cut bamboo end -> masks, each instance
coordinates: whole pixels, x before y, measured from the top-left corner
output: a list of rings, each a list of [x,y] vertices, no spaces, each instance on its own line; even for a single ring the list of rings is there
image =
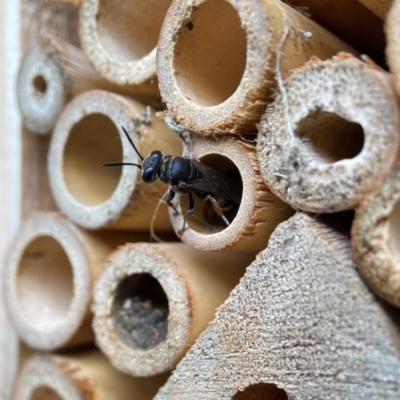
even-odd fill
[[[400,167],[396,167],[385,180],[380,189],[365,199],[356,210],[356,215],[352,229],[352,243],[359,270],[364,279],[376,294],[393,305],[400,307],[400,250],[398,241],[400,224]]]
[[[376,15],[383,20],[385,20],[389,10],[393,2],[393,0],[360,0],[358,1],[362,4]]]
[[[190,147],[191,151],[205,164],[217,171],[225,173],[231,178],[237,179],[237,191],[241,193],[241,200],[239,205],[226,203],[223,207],[224,214],[230,223],[229,227],[216,213],[210,201],[204,201],[193,195],[195,206],[194,212],[183,221],[188,208],[188,195],[180,195],[174,203],[177,212],[171,208],[169,210],[171,221],[175,231],[185,243],[197,249],[206,251],[225,250],[258,251],[266,247],[270,235],[278,224],[293,214],[294,210],[280,200],[266,187],[261,178],[254,148],[253,146],[239,141],[231,137],[226,137],[215,139],[211,137],[198,136],[193,139]]]
[[[140,0],[131,0],[127,2],[111,3],[98,0],[82,0],[80,12],[80,35],[82,46],[88,58],[100,74],[110,81],[120,85],[135,85],[138,92],[154,95],[159,95],[156,74],[156,50],[157,40],[162,22],[171,0],[162,0],[149,4]]]
[[[316,219],[300,212],[276,228],[267,247],[247,269],[239,284],[218,311],[214,319],[179,364],[167,382],[154,398],[158,400],[209,399],[310,399],[314,397],[338,399],[369,398],[398,399],[400,388],[400,337],[399,312],[378,301],[365,285],[357,272],[351,249],[348,227],[337,229],[330,222],[338,222],[338,217]]]
[[[67,400],[110,399],[126,400],[131,399],[151,400],[159,388],[166,381],[166,375],[143,379],[134,378],[123,374],[115,370],[98,350],[86,350],[65,355],[46,355],[36,354],[27,361],[23,367],[16,385],[14,400]]]
[[[391,71],[396,77],[396,85],[397,93],[400,93],[400,30],[398,21],[400,20],[400,0],[394,0],[392,5],[389,11],[387,16],[385,29],[386,33],[386,38],[387,42],[386,53],[387,61]]]
[[[254,257],[248,253],[223,253],[213,254],[196,251],[181,243],[167,244],[139,244],[128,244],[117,251],[111,256],[105,269],[95,285],[93,310],[95,314],[93,324],[97,344],[117,369],[135,376],[150,376],[169,370],[174,367],[214,316],[216,308],[223,303]]]
[[[54,130],[50,146],[48,160],[48,168],[51,190],[59,208],[76,223],[88,229],[107,228],[138,230],[148,230],[156,208],[168,187],[159,180],[150,185],[142,181],[139,168],[131,166],[102,168],[102,164],[109,162],[125,162],[141,164],[140,160],[121,129],[123,127],[129,132],[140,153],[145,156],[152,150],[160,150],[165,154],[174,154],[181,153],[182,146],[179,137],[171,133],[162,121],[158,120],[144,105],[121,96],[102,91],[91,91],[82,94],[70,102],[61,115]],[[155,221],[155,228],[161,230],[171,230],[166,207],[163,203]]]
[[[157,64],[160,92],[163,99],[167,106],[169,116],[190,129],[207,134],[224,131],[235,133],[256,131],[255,124],[260,118],[265,107],[282,76],[286,76],[290,70],[303,64],[313,55],[323,58],[329,57],[346,48],[351,52],[350,47],[316,24],[280,1],[272,0],[259,1],[251,0],[242,1],[218,0],[211,2],[203,0],[196,0],[190,4],[186,1],[174,1],[169,9],[161,31],[157,53]]]
[[[65,87],[65,81],[63,72],[59,64],[55,58],[46,48],[40,45],[36,45],[27,52],[21,62],[17,83],[17,95],[18,103],[24,125],[32,132],[40,134],[46,134],[52,129],[68,97],[68,92]]]
[[[279,95],[273,104],[269,106],[261,121],[257,150],[261,174],[268,187],[281,199],[299,209],[312,212],[332,212],[354,208],[367,194],[376,189],[392,167],[396,159],[399,140],[399,110],[391,76],[385,72],[345,54],[340,55],[324,62],[317,60],[293,73],[285,82],[284,95]]]
[[[93,281],[101,272],[105,258],[116,246],[127,241],[128,236],[119,234],[109,237],[89,234],[76,227],[68,220],[56,213],[45,213],[33,217],[23,224],[9,250],[4,270],[5,298],[10,317],[19,336],[30,347],[46,351],[74,346],[92,341],[90,303]]]

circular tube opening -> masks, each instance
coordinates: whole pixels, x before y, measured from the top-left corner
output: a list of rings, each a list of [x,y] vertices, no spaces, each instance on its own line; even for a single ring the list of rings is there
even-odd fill
[[[122,172],[122,168],[118,166],[110,168],[102,167],[102,164],[109,162],[120,162],[123,156],[121,139],[117,128],[110,118],[105,115],[98,113],[93,113],[80,120],[72,129],[69,135],[64,149],[63,160],[63,175],[65,183],[69,191],[74,198],[83,204],[92,206],[100,204],[108,200],[116,189],[120,180]]]
[[[65,318],[68,312],[73,296],[73,271],[68,257],[60,243],[50,236],[42,236],[33,240],[25,249],[20,260],[17,273],[17,292],[19,307],[25,316],[30,322],[34,326],[57,324]]]
[[[42,75],[37,75],[33,78],[32,82],[32,86],[36,95],[42,96],[46,93],[47,89],[47,83],[45,79]]]
[[[168,328],[168,322],[169,308],[167,296],[159,282],[150,274],[145,273],[141,274],[134,274],[124,279],[118,286],[112,308],[112,314],[117,335],[126,343],[130,346],[134,346],[140,349],[145,350],[151,349],[166,339]]]
[[[97,31],[98,37],[105,51],[115,60],[122,63],[136,61],[147,55],[156,47],[160,30],[165,15],[170,5],[172,0],[130,0],[114,2],[107,0],[100,0],[97,16]]]
[[[36,389],[29,398],[29,400],[64,400],[63,397],[59,396],[54,390],[48,387],[44,386]]]
[[[400,199],[395,205],[389,217],[389,221],[388,240],[391,253],[394,258],[397,265],[400,265],[400,244],[399,240],[400,236]]]
[[[246,65],[246,54],[247,48],[246,33],[242,27],[237,11],[226,0],[208,0],[193,9],[190,19],[185,22],[178,33],[174,51],[174,63],[175,81],[183,95],[190,101],[201,106],[214,106],[222,103],[232,96],[240,84]]]
[[[274,384],[263,383],[254,384],[249,386],[242,391],[238,391],[232,398],[232,400],[269,400],[267,399],[274,400],[287,400],[288,396],[284,390],[279,388]]]
[[[364,144],[364,134],[363,129],[360,124],[347,121],[336,114],[320,110],[316,110],[298,122],[295,133],[302,143],[302,152],[309,154],[310,162],[316,165],[327,164],[331,164],[341,160],[355,158],[361,151]]]
[[[225,185],[229,183],[229,187],[238,195],[235,196],[241,199],[243,190],[243,184],[239,170],[233,162],[228,158],[219,154],[210,154],[200,158],[201,162],[219,173],[217,177],[210,177],[216,183],[220,182],[220,196],[213,195],[227,220],[232,223],[238,212],[240,205],[223,197],[226,194]],[[186,222],[191,229],[203,234],[213,234],[224,230],[227,226],[222,217],[218,215],[214,209],[212,204],[209,200],[205,201],[200,198],[194,193],[192,193],[194,204],[194,212],[187,217]],[[188,195],[182,195],[179,197],[181,204],[181,208],[184,216],[187,212],[189,204],[189,199]]]

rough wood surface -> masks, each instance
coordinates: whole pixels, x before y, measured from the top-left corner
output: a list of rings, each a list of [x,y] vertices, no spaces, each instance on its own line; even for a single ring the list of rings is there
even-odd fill
[[[216,308],[222,304],[254,258],[253,253],[227,253],[221,252],[212,254],[195,250],[181,243],[139,243],[124,245],[111,255],[104,270],[96,284],[94,292],[94,318],[93,325],[98,345],[117,369],[135,376],[149,376],[168,371],[176,365],[207,325],[214,317]]]
[[[352,48],[318,25],[282,2],[275,0],[219,0],[212,2],[179,0],[172,3],[165,18],[160,35],[157,53],[157,70],[161,95],[168,108],[168,115],[188,128],[206,134],[226,132],[235,133],[256,131],[255,124],[259,121],[266,104],[281,83],[281,78],[286,76],[290,70],[304,64],[313,54],[325,60],[341,50],[352,52]]]
[[[400,116],[396,93],[393,89],[394,81],[391,75],[373,65],[365,63],[342,52],[329,61],[313,60],[303,67],[297,70],[285,81],[283,91],[267,109],[260,123],[257,148],[261,175],[269,188],[280,198],[294,207],[305,211],[322,213],[338,211],[353,208],[369,193],[377,188],[393,166],[396,159],[399,143]]]
[[[388,64],[391,71],[396,77],[396,85],[397,93],[400,94],[400,28],[399,24],[400,16],[400,0],[394,0],[392,5],[387,16],[385,28],[387,41],[386,54]]]
[[[381,188],[366,198],[356,209],[356,215],[352,229],[352,243],[359,270],[364,279],[376,294],[395,306],[400,307],[400,252],[399,239],[400,217],[400,168],[398,165],[384,181]]]
[[[299,213],[278,227],[272,236],[267,249],[260,253],[225,303],[219,308],[216,317],[179,364],[165,385],[156,396],[157,400],[175,399],[231,399],[236,394],[238,398],[266,398],[264,390],[271,387],[280,393],[279,399],[398,399],[400,391],[400,357],[399,324],[390,316],[388,308],[377,300],[358,275],[352,255],[347,228],[343,231],[331,224],[304,214]],[[244,397],[252,389],[261,391],[260,397]],[[270,384],[264,387],[259,383]]]
[[[254,145],[237,140],[231,137],[217,138],[207,137],[196,135],[192,140],[189,146],[191,152],[203,162],[217,171],[227,174],[235,183],[235,190],[242,191],[240,205],[230,204],[224,204],[225,216],[230,222],[229,227],[215,212],[210,201],[205,202],[194,196],[195,211],[187,219],[185,224],[183,215],[187,212],[188,202],[187,195],[178,196],[174,202],[177,213],[170,207],[169,212],[174,231],[180,236],[182,241],[199,250],[208,251],[228,250],[237,251],[258,251],[265,248],[272,232],[278,224],[293,214],[294,210],[275,196],[262,181],[256,156]]]

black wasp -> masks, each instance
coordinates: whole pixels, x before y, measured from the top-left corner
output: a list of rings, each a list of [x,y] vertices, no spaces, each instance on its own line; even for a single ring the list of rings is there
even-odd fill
[[[223,210],[237,209],[240,203],[242,194],[242,190],[241,186],[235,178],[228,173],[220,172],[214,170],[200,161],[193,158],[178,156],[164,155],[158,150],[154,150],[145,158],[140,154],[127,131],[123,126],[122,128],[130,144],[143,162],[142,165],[131,163],[107,163],[102,165],[107,166],[118,166],[131,165],[142,169],[141,178],[146,183],[152,183],[158,178],[163,182],[171,186],[166,199],[167,204],[176,211],[172,201],[176,193],[181,194],[187,194],[189,198],[189,204],[188,209],[184,217],[184,223],[189,215],[194,212],[194,202],[192,193],[202,200],[210,202],[216,214],[229,226],[230,223],[224,214]]]

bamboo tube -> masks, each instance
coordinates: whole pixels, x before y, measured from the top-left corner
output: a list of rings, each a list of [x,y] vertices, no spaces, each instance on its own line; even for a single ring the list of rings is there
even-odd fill
[[[391,71],[396,77],[396,85],[397,93],[400,93],[400,31],[398,22],[400,17],[400,0],[394,0],[389,12],[387,16],[385,29],[386,31],[387,44],[386,53],[387,61]]]
[[[149,400],[153,398],[159,387],[166,381],[167,375],[141,379],[130,377],[115,370],[98,350],[92,349],[87,349],[63,355],[51,355],[35,354],[24,365],[16,385],[14,400],[85,400],[89,399],[104,400],[125,400],[132,399]]]
[[[255,132],[255,124],[260,118],[267,102],[271,101],[271,95],[281,83],[281,79],[287,76],[290,70],[301,65],[314,55],[324,58],[329,57],[341,50],[347,49],[351,52],[350,47],[316,24],[279,0],[213,1],[198,0],[191,2],[181,0],[173,2],[167,13],[160,35],[157,54],[157,64],[160,93],[168,109],[168,116],[181,123],[187,128],[207,134],[224,131],[232,133]]]
[[[31,218],[22,225],[8,252],[3,277],[6,304],[11,319],[17,332],[23,341],[32,348],[43,350],[51,350],[79,345],[93,340],[93,333],[91,329],[91,314],[90,309],[92,285],[97,276],[101,273],[106,256],[114,250],[116,246],[132,240],[143,239],[143,235],[111,234],[104,233],[90,234],[78,228],[65,218],[56,213],[43,213]]]
[[[368,289],[358,275],[352,253],[347,229],[336,227],[330,222],[338,223],[338,216],[318,220],[300,212],[277,228],[271,238],[268,246],[247,269],[244,276],[217,313],[214,319],[179,364],[167,382],[160,390],[155,399],[266,399],[398,399],[400,391],[399,312],[380,303]]]
[[[380,189],[369,196],[356,208],[356,215],[352,229],[352,244],[360,273],[371,288],[377,295],[393,305],[400,307],[400,256],[398,243],[400,222],[400,167],[398,166],[387,176]]]
[[[188,199],[186,195],[179,196],[174,204],[177,212],[171,208],[169,210],[171,221],[175,231],[185,243],[197,249],[207,251],[223,250],[258,251],[266,247],[270,235],[278,224],[293,214],[294,210],[275,197],[262,181],[253,145],[227,137],[215,139],[211,137],[198,136],[193,138],[190,148],[193,153],[205,164],[220,172],[224,172],[237,179],[237,187],[242,192],[240,206],[232,205],[224,215],[230,222],[229,226],[216,214],[210,201],[202,201],[194,194],[195,211],[183,222],[188,206]]]
[[[54,130],[48,156],[48,169],[51,189],[58,207],[72,220],[85,228],[92,229],[102,228],[140,230],[148,230],[157,205],[167,189],[166,185],[159,180],[150,185],[142,182],[139,168],[125,167],[102,168],[103,163],[120,161],[137,163],[141,161],[120,128],[124,126],[137,144],[139,152],[146,156],[151,150],[160,150],[166,154],[181,153],[180,139],[169,131],[163,122],[159,120],[143,105],[130,99],[104,91],[91,91],[82,94],[71,101],[61,115]],[[155,221],[155,228],[162,230],[172,230],[165,205],[163,203]]]
[[[257,150],[261,174],[268,187],[281,199],[299,209],[312,212],[332,212],[354,208],[366,195],[377,188],[393,166],[396,159],[399,140],[399,108],[393,86],[392,77],[385,72],[343,53],[327,61],[315,60],[292,74],[284,84],[284,96],[279,95],[273,104],[269,106],[261,121]]]
[[[361,3],[369,1],[373,1],[377,2],[386,0],[282,0],[286,3],[307,16],[346,42],[353,46],[363,54],[366,54],[380,64],[385,66],[384,48],[385,50],[385,37],[383,29],[383,21]]]
[[[393,0],[359,0],[360,2],[361,3],[376,15],[383,20],[385,20],[388,12],[392,4]]]
[[[106,267],[96,284],[94,292],[94,315],[93,326],[96,337],[96,342],[117,369],[135,376],[149,376],[170,370],[182,357],[214,316],[215,310],[227,297],[255,256],[249,253],[209,253],[197,251],[181,243],[159,244],[136,243],[123,246],[110,257]]]
[[[137,92],[152,95],[159,95],[156,73],[156,48],[159,31],[165,14],[172,0],[159,0],[155,2],[151,1],[135,0],[113,3],[97,0],[82,0],[80,12],[80,35],[82,47],[88,58],[100,74],[108,80],[123,86],[133,86]]]

